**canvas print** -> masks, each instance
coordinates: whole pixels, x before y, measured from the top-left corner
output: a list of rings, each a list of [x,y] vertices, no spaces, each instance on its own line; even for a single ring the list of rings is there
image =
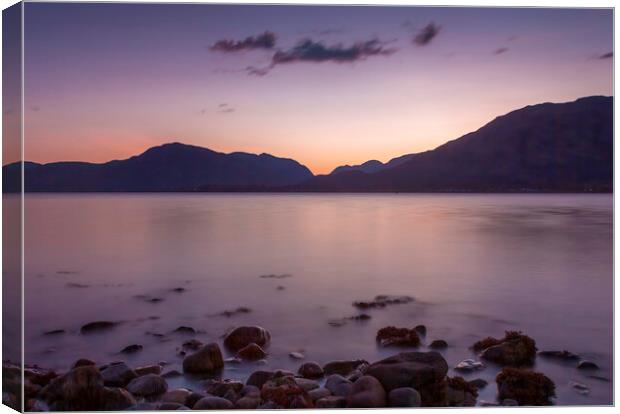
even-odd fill
[[[38,2],[19,3],[3,11],[3,403],[20,411],[178,410],[553,406],[613,406],[613,8],[462,7]]]

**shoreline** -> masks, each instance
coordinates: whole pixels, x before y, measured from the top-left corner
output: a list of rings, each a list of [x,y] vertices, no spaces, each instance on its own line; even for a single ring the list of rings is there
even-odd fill
[[[187,340],[182,344],[183,372],[168,368],[162,362],[132,368],[121,360],[100,364],[88,359],[77,359],[68,371],[56,372],[36,365],[24,367],[26,411],[106,410],[247,409],[419,407],[534,406],[554,405],[556,401],[555,384],[545,374],[532,369],[537,357],[574,365],[578,369],[595,374],[599,368],[596,364],[568,351],[538,351],[534,340],[519,332],[509,330],[503,338],[481,338],[470,347],[478,356],[450,365],[440,352],[451,345],[440,338],[426,344],[428,351],[419,350],[426,336],[426,326],[420,325],[413,328],[384,327],[377,332],[376,345],[392,351],[389,357],[376,361],[354,359],[331,361],[321,366],[297,352],[290,352],[291,359],[300,361],[296,371],[261,369],[260,365],[241,381],[222,377],[224,367],[269,359],[267,351],[272,340],[270,333],[260,326],[240,326],[227,333],[222,341],[205,344],[196,339]],[[3,403],[15,407],[21,388],[19,384],[21,374],[19,366],[3,361]],[[501,370],[493,382],[478,378],[467,380],[459,375],[448,376],[450,368],[462,374],[481,372],[489,365],[500,366]],[[393,303],[400,303],[401,297],[377,297],[374,301],[356,303],[360,310]],[[170,387],[167,381],[186,376],[199,381],[196,389]],[[107,329],[103,320],[83,325],[84,334]],[[495,387],[496,400],[488,401],[478,399],[478,390]],[[572,387],[578,393],[587,395],[590,391],[587,385],[572,381]],[[139,345],[131,345],[121,352],[128,354],[141,350]],[[224,359],[224,351],[235,356]]]

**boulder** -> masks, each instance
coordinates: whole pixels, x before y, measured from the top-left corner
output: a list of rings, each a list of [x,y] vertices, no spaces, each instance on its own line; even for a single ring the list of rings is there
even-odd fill
[[[153,374],[147,374],[134,379],[127,385],[127,390],[134,395],[145,397],[160,395],[166,393],[168,386],[166,380],[160,376]]]
[[[560,351],[540,351],[538,354],[539,356],[552,359],[556,359],[570,361],[579,359],[579,355],[573,353],[566,350],[562,350]]]
[[[185,402],[185,406],[192,407],[201,399],[208,396],[206,393],[202,392],[191,392],[191,393],[187,398]]]
[[[500,400],[511,399],[517,401],[519,405],[543,406],[551,404],[550,398],[555,396],[555,386],[553,382],[543,374],[519,368],[506,367],[497,375],[496,379],[498,390],[498,396]]]
[[[75,361],[71,367],[71,369],[72,369],[83,366],[96,366],[96,362],[92,360],[84,358],[81,358],[76,361]]]
[[[434,349],[444,349],[448,347],[448,345],[446,341],[444,340],[438,339],[440,340],[435,340],[430,343],[429,348]]]
[[[407,387],[414,388],[421,394],[422,406],[446,406],[445,396],[447,385],[445,379],[448,369],[447,363],[440,353],[433,352],[411,352],[401,353],[372,364],[368,368],[365,374],[377,378],[388,394],[392,389]]]
[[[251,385],[255,386],[260,389],[267,381],[274,377],[274,372],[272,371],[256,370],[250,375],[246,381],[246,385]]]
[[[396,388],[389,392],[388,397],[388,407],[421,407],[421,397],[418,391],[413,388],[409,387],[403,387],[401,388]]]
[[[215,396],[227,399],[233,403],[241,397],[241,394],[244,387],[244,384],[238,381],[232,380],[213,380],[206,386],[205,390],[209,396],[210,395]]]
[[[194,353],[185,357],[183,361],[183,370],[188,373],[203,374],[208,374],[220,371],[223,368],[224,364],[221,351],[217,343],[210,343]]]
[[[242,397],[235,402],[235,408],[240,409],[248,410],[251,409],[255,409],[259,407],[261,403],[261,401],[260,397]]]
[[[251,343],[238,351],[236,356],[239,358],[250,361],[255,361],[263,359],[267,356],[266,352],[258,345],[255,343]]]
[[[461,361],[456,365],[454,369],[458,371],[469,372],[482,369],[485,367],[483,363],[472,359],[466,359],[462,361]]]
[[[299,367],[298,372],[302,377],[311,379],[323,377],[323,370],[320,365],[315,362],[306,362]]]
[[[279,407],[286,408],[313,408],[314,406],[312,401],[307,392],[297,384],[292,376],[274,376],[273,378],[264,383],[261,389],[261,398],[266,402],[270,402]]]
[[[485,359],[501,365],[518,366],[532,365],[535,359],[537,350],[535,341],[531,338],[519,332],[513,331],[507,331],[504,338],[498,339],[490,337],[477,342],[473,346],[473,350],[482,350],[481,357]]]
[[[461,377],[457,376],[458,377],[447,378],[447,405],[451,407],[468,407],[475,406],[478,393],[478,389],[473,385],[468,382]]]
[[[212,396],[206,396],[196,402],[193,406],[193,410],[219,410],[230,409],[234,408],[233,403],[228,400],[224,398]]]
[[[599,368],[598,365],[591,361],[583,360],[578,363],[577,368],[581,370],[595,370]]]
[[[353,385],[347,399],[347,407],[352,408],[374,408],[385,407],[387,404],[387,395],[380,382],[375,377],[369,376],[361,376]]]
[[[109,364],[101,370],[101,375],[106,386],[123,387],[127,385],[130,381],[137,377],[137,375],[133,369],[132,369],[123,362],[116,362]]]
[[[435,383],[441,381],[446,375],[448,371],[448,365],[444,358],[438,352],[410,352],[400,353],[372,364],[367,369],[366,374],[376,377],[388,392],[394,389],[404,387],[412,387],[416,389],[425,385]]]
[[[118,388],[107,388],[99,371],[96,366],[82,366],[74,369],[66,374],[51,381],[40,393],[41,398],[49,405],[50,410],[62,411],[124,410],[136,404],[135,399],[125,390]]]
[[[353,383],[342,376],[338,374],[333,374],[326,378],[325,388],[329,390],[334,396],[347,397],[351,391],[353,387]]]
[[[161,401],[167,403],[176,403],[180,404],[185,405],[187,398],[193,393],[189,390],[184,388],[179,388],[177,389],[169,390],[161,397]]]
[[[133,345],[129,345],[122,349],[120,352],[126,354],[130,354],[138,352],[142,350],[143,348],[143,346],[139,344],[131,344]]]
[[[377,332],[376,341],[382,346],[408,346],[415,347],[420,344],[420,340],[418,333],[415,329],[401,328],[397,328],[393,326],[389,326],[381,329]]]
[[[316,401],[316,408],[345,408],[347,404],[347,398],[338,396],[329,396],[321,398]]]
[[[426,336],[427,330],[427,329],[425,325],[418,325],[414,327],[414,330],[421,336]]]
[[[261,347],[266,347],[270,341],[270,333],[264,328],[257,326],[242,326],[234,329],[227,334],[224,339],[224,346],[228,349],[235,352],[243,348],[252,343],[254,343]]]
[[[310,391],[319,387],[320,386],[318,382],[314,380],[310,379],[302,378],[295,378],[295,382],[303,389],[307,391]]]
[[[348,374],[354,370],[359,366],[367,362],[363,360],[339,360],[330,362],[323,366],[323,372],[326,377],[333,374],[338,374],[344,376]]]
[[[330,390],[329,390],[325,388],[318,388],[308,391],[308,394],[312,400],[312,401],[316,402],[318,399],[326,397],[332,395]]]
[[[489,383],[485,380],[481,378],[477,378],[468,382],[470,383],[470,384],[478,389],[480,389],[485,388],[488,384]]]
[[[160,375],[162,370],[161,366],[157,364],[153,364],[151,365],[147,365],[135,368],[134,370],[138,376],[142,376],[147,374],[151,374]]]
[[[118,325],[118,322],[106,321],[94,321],[96,322],[91,322],[84,325],[80,328],[80,332],[83,334],[93,333],[108,330]]]

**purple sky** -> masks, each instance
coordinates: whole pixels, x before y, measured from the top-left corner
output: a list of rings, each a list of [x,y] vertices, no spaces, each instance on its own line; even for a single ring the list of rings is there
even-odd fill
[[[221,151],[265,152],[296,159],[318,173],[330,172],[337,165],[359,163],[371,159],[386,161],[395,156],[430,149],[475,129],[507,111],[546,101],[561,102],[595,94],[613,95],[613,57],[606,57],[612,50],[612,10],[560,9],[283,6],[27,3],[25,18],[25,159],[41,162],[79,160],[99,162],[131,156],[151,146],[176,140]]]

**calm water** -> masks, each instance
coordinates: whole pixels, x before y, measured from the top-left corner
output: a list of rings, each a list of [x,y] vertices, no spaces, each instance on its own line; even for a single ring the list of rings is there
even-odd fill
[[[295,369],[300,363],[287,357],[290,351],[304,351],[308,359],[323,363],[334,359],[363,358],[373,361],[397,351],[378,349],[373,336],[384,325],[411,326],[424,323],[428,329],[427,343],[441,337],[452,346],[443,353],[451,366],[474,355],[467,348],[478,339],[488,335],[501,336],[504,330],[520,329],[535,339],[540,350],[567,349],[597,362],[602,368],[597,374],[612,379],[613,244],[611,195],[232,195],[123,194],[119,195],[27,195],[25,209],[26,287],[25,361],[64,370],[80,356],[103,362],[122,359],[133,365],[166,360],[172,369],[181,369],[176,350],[187,337],[170,332],[181,324],[201,330],[196,337],[204,341],[217,341],[233,325],[261,324],[273,334],[266,368]],[[553,378],[558,388],[558,404],[611,404],[613,386],[565,364],[538,359],[536,368]],[[370,311],[371,321],[334,327],[328,321],[358,314],[351,303],[380,294],[408,294],[417,302]],[[78,334],[82,323],[104,319],[125,322],[110,332],[92,335]],[[258,365],[227,365],[224,377],[242,378]],[[228,318],[213,314],[241,306],[252,308],[253,312]],[[493,379],[499,369],[491,364],[485,370],[465,377]],[[132,343],[144,344],[144,350],[128,357],[117,352]],[[571,380],[591,386],[590,396],[580,395],[570,387]],[[494,400],[496,389],[493,383],[482,392],[478,400]],[[190,379],[171,379],[172,385],[196,385]],[[259,278],[265,274],[289,274],[293,277],[278,279]],[[43,336],[43,331],[65,329],[65,335]],[[160,303],[150,303],[136,295],[163,298]],[[146,332],[167,334],[162,341]],[[181,294],[170,291],[178,286],[188,289]]]

